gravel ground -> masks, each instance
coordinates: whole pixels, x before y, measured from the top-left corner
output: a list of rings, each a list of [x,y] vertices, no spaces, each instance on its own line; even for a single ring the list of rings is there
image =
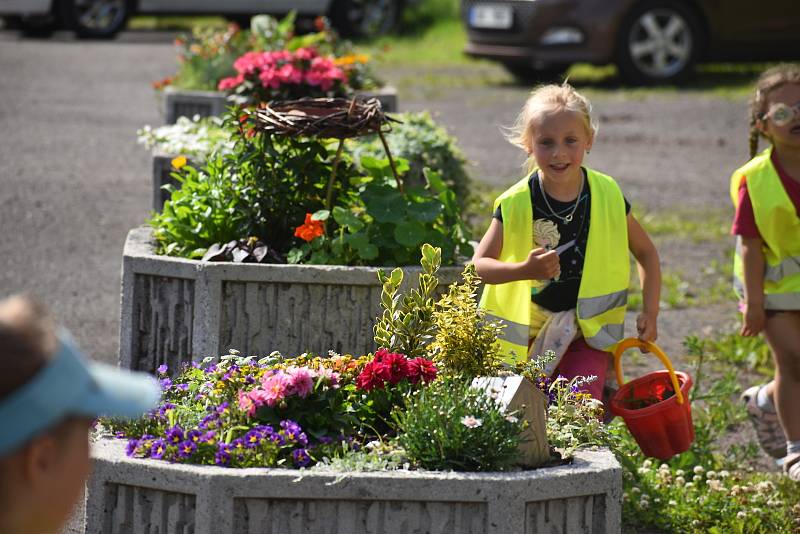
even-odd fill
[[[170,33],[127,32],[114,42],[80,42],[60,33],[50,40],[21,39],[15,32],[0,31],[0,262],[0,296],[26,290],[42,297],[93,358],[115,363],[118,346],[120,257],[127,230],[143,222],[149,211],[150,157],[135,141],[135,130],[145,124],[160,125],[164,119],[149,83],[173,73],[176,61]],[[616,177],[630,201],[644,209],[698,218],[729,212],[727,182],[730,171],[747,159],[747,130],[744,101],[695,93],[658,93],[647,96],[589,90],[601,129],[587,164]],[[500,127],[511,124],[529,89],[506,83],[501,69],[486,66],[475,69],[383,72],[384,78],[400,87],[400,105],[403,110],[429,110],[455,136],[471,163],[473,177],[498,189],[511,184],[521,175],[522,153],[504,141]],[[660,345],[680,364],[681,340],[688,334],[729,330],[733,315],[731,302],[661,312]],[[657,239],[665,268],[693,279],[713,260],[727,262],[725,241],[697,244],[684,239]],[[502,82],[486,87],[481,79],[496,79]],[[440,84],[432,89],[430,79]]]

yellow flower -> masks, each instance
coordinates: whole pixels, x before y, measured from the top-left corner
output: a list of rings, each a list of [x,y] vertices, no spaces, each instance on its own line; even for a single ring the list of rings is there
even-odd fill
[[[182,156],[178,156],[171,160],[171,162],[172,166],[176,169],[180,169],[187,164],[187,159],[185,156],[181,155]]]

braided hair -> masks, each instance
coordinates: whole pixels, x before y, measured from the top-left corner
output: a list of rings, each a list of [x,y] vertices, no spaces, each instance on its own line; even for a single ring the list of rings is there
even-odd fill
[[[758,122],[764,118],[769,94],[774,90],[786,84],[800,84],[800,64],[782,63],[766,70],[758,78],[755,93],[751,99],[750,104],[749,124],[750,128],[749,141],[750,158],[754,157],[758,150],[759,137],[764,135],[758,127]]]

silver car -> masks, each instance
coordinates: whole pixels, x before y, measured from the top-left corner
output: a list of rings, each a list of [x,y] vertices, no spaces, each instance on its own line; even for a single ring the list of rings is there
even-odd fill
[[[124,27],[129,17],[134,14],[163,15],[221,15],[239,19],[261,13],[283,15],[293,10],[301,17],[328,16],[342,35],[353,37],[367,37],[385,33],[397,25],[402,15],[403,0],[0,0],[0,16],[20,24],[26,29],[44,31],[52,29],[56,26],[74,30],[78,36],[92,38],[111,38]]]

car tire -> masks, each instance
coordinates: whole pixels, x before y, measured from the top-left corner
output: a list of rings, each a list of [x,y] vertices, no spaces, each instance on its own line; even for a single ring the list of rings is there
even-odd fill
[[[527,64],[515,63],[503,63],[504,67],[518,82],[526,84],[545,83],[560,83],[564,81],[564,76],[569,67],[568,65],[560,66],[553,66],[545,68],[535,68]]]
[[[60,13],[66,27],[73,30],[78,37],[93,39],[106,39],[114,37],[124,27],[133,10],[133,0],[61,0],[60,5]]]
[[[403,0],[336,0],[333,4],[329,15],[335,28],[344,36],[349,37],[372,38],[390,32],[398,26],[402,18]]]
[[[690,9],[679,3],[673,2],[645,2],[636,7],[624,20],[620,28],[618,41],[616,62],[621,75],[627,82],[638,85],[668,84],[682,82],[692,73],[702,45],[702,34],[697,16]]]

